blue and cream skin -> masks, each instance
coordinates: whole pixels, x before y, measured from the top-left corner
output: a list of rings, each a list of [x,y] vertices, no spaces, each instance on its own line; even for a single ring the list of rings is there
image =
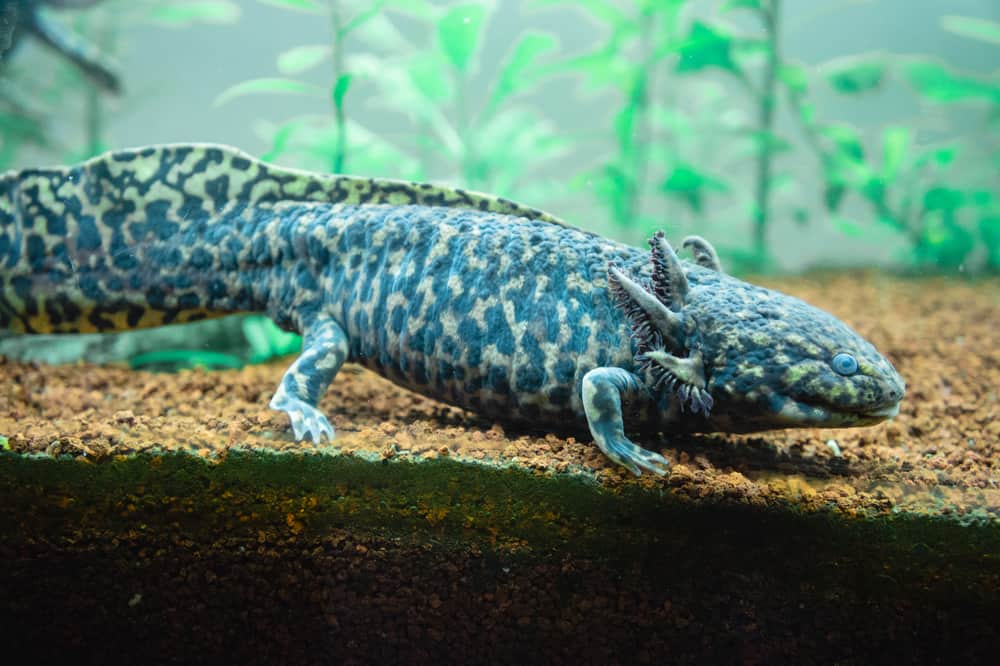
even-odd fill
[[[874,347],[838,319],[797,299],[726,276],[711,245],[697,236],[684,240],[695,261],[680,261],[662,233],[651,238],[649,250],[631,247],[574,228],[549,215],[500,198],[433,185],[309,173],[270,166],[228,147],[193,144],[155,146],[104,155],[73,167],[17,170],[0,176],[0,327],[26,333],[108,331],[154,326],[240,312],[264,312],[283,327],[303,334],[303,351],[286,372],[270,404],[289,415],[295,439],[334,437],[334,428],[316,405],[345,361],[354,361],[414,391],[501,421],[556,431],[588,431],[606,456],[634,472],[665,473],[667,460],[629,440],[629,435],[651,443],[678,431],[748,432],[774,428],[868,425],[895,415],[905,387],[900,375]]]

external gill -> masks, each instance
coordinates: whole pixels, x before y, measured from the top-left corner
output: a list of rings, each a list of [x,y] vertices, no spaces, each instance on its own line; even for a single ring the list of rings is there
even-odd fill
[[[714,403],[712,396],[707,392],[702,355],[696,351],[692,352],[689,357],[678,357],[663,351],[654,350],[635,356],[641,368],[649,372],[654,378],[651,388],[657,391],[665,386],[667,390],[675,392],[680,398],[680,406],[683,411],[686,405],[693,414],[703,413],[707,417]]]
[[[650,241],[653,270],[651,283],[645,285],[638,283],[613,264],[609,264],[609,284],[618,305],[623,311],[630,324],[632,337],[636,342],[636,354],[634,358],[640,369],[652,376],[651,390],[659,390],[665,387],[677,396],[682,410],[708,415],[713,405],[713,399],[707,390],[702,355],[696,350],[688,352],[687,335],[693,324],[683,310],[689,294],[689,285],[679,260],[662,232],[657,232]]]
[[[630,324],[630,336],[635,342],[640,355],[649,350],[660,348],[664,346],[661,329],[652,319],[657,312],[649,286],[641,286],[630,280],[613,261],[609,266],[609,285],[616,304],[624,313]],[[659,322],[662,324],[670,322]]]

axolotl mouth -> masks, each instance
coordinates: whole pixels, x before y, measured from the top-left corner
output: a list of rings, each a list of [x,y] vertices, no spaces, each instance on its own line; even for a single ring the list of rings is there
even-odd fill
[[[794,399],[785,399],[784,403],[774,415],[776,428],[782,425],[793,426],[805,426],[814,425],[818,427],[859,426],[873,425],[894,417],[898,415],[900,408],[900,400],[887,405],[864,411],[850,410],[841,410],[828,406],[812,404]]]

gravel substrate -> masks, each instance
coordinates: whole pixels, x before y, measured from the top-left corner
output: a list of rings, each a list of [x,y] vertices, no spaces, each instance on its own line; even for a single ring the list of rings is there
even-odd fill
[[[874,274],[833,275],[769,281],[770,285],[831,310],[870,338],[897,366],[909,386],[898,418],[871,428],[787,430],[760,435],[676,437],[665,443],[644,442],[674,462],[667,478],[644,477],[642,481],[698,497],[735,496],[752,505],[790,501],[810,507],[833,503],[844,510],[939,512],[995,520],[1000,518],[1000,345],[997,334],[1000,283],[894,279]],[[175,375],[135,372],[119,367],[24,365],[0,361],[0,435],[7,435],[12,452],[82,455],[92,460],[150,450],[182,451],[212,458],[235,446],[286,451],[318,451],[311,442],[293,442],[286,416],[268,409],[268,401],[290,359],[222,372],[185,371]],[[320,404],[337,429],[339,450],[405,458],[451,456],[463,459],[515,464],[538,470],[589,472],[608,485],[633,481],[630,474],[609,462],[592,443],[550,434],[513,431],[403,389],[355,366],[346,366]]]
[[[632,476],[607,461],[591,442],[549,434],[515,431],[411,393],[355,367],[346,367],[320,405],[338,428],[337,450],[292,441],[286,417],[266,407],[288,360],[233,371],[154,374],[86,365],[48,367],[0,360],[0,432],[12,453],[0,457],[2,593],[0,624],[9,650],[40,658],[75,653],[80,663],[353,663],[376,661],[655,663],[723,658],[754,664],[789,658],[801,663],[869,661],[884,648],[901,662],[938,657],[988,662],[1000,606],[1000,454],[998,313],[1000,282],[894,278],[866,272],[767,281],[771,285],[828,309],[867,336],[895,363],[909,386],[898,418],[887,424],[857,430],[793,430],[750,436],[677,437],[661,444],[646,442],[673,462],[666,478]]]

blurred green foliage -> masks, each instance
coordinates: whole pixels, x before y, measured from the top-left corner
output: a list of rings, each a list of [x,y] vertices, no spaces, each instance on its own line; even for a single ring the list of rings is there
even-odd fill
[[[828,224],[849,237],[876,237],[876,226],[899,237],[908,248],[903,264],[940,270],[1000,270],[1000,80],[965,72],[927,56],[866,53],[844,56],[813,67],[794,62],[779,51],[784,29],[781,0],[523,0],[521,9],[552,13],[599,30],[591,47],[581,53],[563,50],[552,33],[532,28],[517,33],[500,62],[483,62],[484,43],[505,38],[494,23],[502,5],[496,0],[255,0],[329,25],[327,42],[296,44],[277,55],[274,72],[234,84],[217,96],[217,106],[251,95],[305,96],[324,100],[327,112],[296,115],[277,122],[261,119],[256,128],[270,145],[264,159],[292,161],[311,169],[453,183],[535,203],[564,196],[568,186],[594,198],[617,235],[636,242],[663,226],[723,237],[719,249],[734,271],[769,269],[773,223]],[[4,64],[0,88],[0,167],[13,163],[26,145],[71,162],[106,149],[106,114],[121,111],[67,62],[58,64],[55,77],[34,77],[14,60]],[[65,13],[73,30],[114,57],[130,25],[146,22],[181,29],[200,22],[235,23],[242,11],[234,0],[108,0],[84,11]],[[909,117],[868,132],[821,112],[818,101],[832,92],[870,105],[887,86],[902,84],[912,90],[917,111],[946,109],[941,116],[956,123],[978,122],[974,140],[949,138],[961,132],[929,131]],[[558,127],[536,93],[571,78],[580,96],[604,96],[613,107],[608,124],[598,118],[584,131]],[[940,17],[940,30],[1000,50],[1000,24],[983,18],[947,15]],[[49,116],[69,108],[79,115],[85,141],[70,143],[49,131]],[[822,186],[815,197],[802,187],[801,158],[813,156]],[[396,132],[375,132],[366,123],[372,112],[398,120]]]
[[[51,63],[52,76],[39,76],[36,68],[20,61],[15,51],[0,62],[0,170],[13,166],[25,149],[33,149],[61,162],[77,162],[105,151],[113,144],[106,135],[107,119],[121,104],[106,100],[113,95],[103,90],[60,54],[50,51],[43,56]],[[112,59],[118,55],[130,27],[143,24],[153,24],[167,28],[184,28],[200,22],[231,23],[240,17],[240,7],[234,0],[105,0],[95,3],[80,3],[80,9],[74,11],[73,3],[50,3],[54,5],[65,4],[67,11],[52,11],[40,1],[45,18],[97,49],[103,56]],[[79,119],[82,138],[61,136],[53,130],[55,117],[65,117],[67,113]],[[32,39],[27,34],[22,40]]]
[[[546,163],[566,153],[571,139],[560,136],[552,122],[531,105],[519,103],[518,96],[536,86],[546,73],[538,65],[541,56],[557,49],[555,37],[542,31],[526,31],[511,45],[508,55],[491,76],[492,84],[485,94],[471,92],[479,67],[479,56],[496,8],[493,2],[465,2],[444,6],[421,0],[349,1],[265,0],[268,4],[322,18],[330,24],[329,43],[298,45],[278,55],[275,67],[283,77],[265,77],[236,83],[218,96],[217,105],[250,94],[308,95],[328,99],[328,114],[302,114],[275,124],[262,121],[258,129],[271,146],[264,159],[293,158],[306,167],[365,175],[391,176],[419,180],[438,178],[511,197],[534,198],[547,187],[536,174]],[[393,115],[408,129],[386,137],[365,127],[360,109],[351,109],[352,95],[359,86],[366,86],[379,98],[376,111]],[[321,66],[326,67],[325,86],[320,87],[296,77]],[[397,23],[405,22],[409,29],[403,32]],[[414,41],[409,34],[416,33],[422,38]],[[445,163],[443,172],[434,166]]]
[[[809,67],[780,51],[787,29],[781,0],[521,0],[524,23],[555,14],[597,35],[584,50],[563,49],[552,33],[531,27],[508,37],[497,17],[510,8],[499,0],[255,0],[327,26],[327,40],[292,45],[277,55],[273,71],[234,84],[217,94],[217,107],[258,94],[318,100],[320,112],[302,113],[276,121],[260,118],[255,128],[269,146],[263,157],[323,171],[447,182],[537,204],[575,191],[598,204],[587,226],[608,227],[618,236],[637,243],[660,227],[713,236],[728,267],[735,272],[773,269],[774,224],[824,225],[862,241],[887,238],[906,249],[895,265],[949,272],[1000,272],[1000,80],[997,75],[967,72],[925,54],[852,53]],[[15,61],[3,64],[0,82],[0,168],[15,162],[23,147],[32,146],[67,162],[87,157],[108,146],[105,117],[113,105],[69,64],[59,64],[54,77],[35,77]],[[182,28],[201,22],[236,23],[242,10],[234,0],[108,0],[71,18],[73,29],[113,57],[136,21]],[[876,106],[888,87],[910,91],[914,113],[869,132],[824,112],[822,100],[841,95],[859,108]],[[564,90],[569,82],[578,98],[607,100],[611,113],[590,118],[586,127],[567,129],[542,101],[549,89]],[[301,341],[260,317],[247,317],[242,325],[254,362],[295,350]],[[1000,54],[1000,24],[981,17],[942,15],[939,29]],[[68,110],[80,115],[85,141],[71,145],[49,132],[49,116]],[[486,44],[509,39],[502,59],[482,58]],[[371,115],[392,119],[393,131],[374,131]],[[225,366],[224,359],[192,356],[188,362]],[[815,164],[815,174],[803,174],[803,165]],[[931,114],[936,127],[921,121]]]
[[[817,161],[825,221],[847,236],[872,236],[874,223],[898,235],[909,247],[903,263],[940,270],[998,270],[998,145],[934,144],[906,121],[883,128],[881,136],[868,136],[845,122],[823,118],[814,99],[829,92],[858,98],[879,93],[891,79],[905,82],[922,104],[979,108],[983,113],[983,134],[996,137],[1000,103],[997,79],[963,73],[927,57],[880,53],[849,56],[809,68],[780,53],[783,26],[781,0],[721,0],[707,16],[690,0],[534,0],[525,4],[537,10],[575,11],[601,30],[600,38],[586,52],[563,55],[553,34],[531,29],[518,34],[504,60],[488,73],[488,90],[474,84],[480,72],[479,54],[498,6],[483,0],[444,4],[418,0],[265,0],[269,4],[329,21],[329,43],[296,45],[277,56],[276,69],[282,75],[237,82],[218,96],[218,105],[251,93],[327,97],[329,113],[296,116],[276,124],[261,120],[259,129],[271,146],[265,159],[290,158],[309,168],[420,180],[437,179],[532,202],[549,199],[569,184],[595,198],[618,234],[636,242],[664,224],[700,232],[709,224],[752,229],[747,239],[726,231],[719,249],[734,271],[767,270],[775,264],[769,235],[775,219],[816,225],[815,203],[799,187],[802,155],[812,154]],[[579,132],[559,131],[530,93],[569,75],[575,79],[581,95],[605,95],[615,101],[610,125]],[[369,111],[351,101],[361,85],[378,99],[377,109],[402,117],[401,130],[389,135],[373,133],[362,120]],[[998,44],[999,25],[984,19],[944,15],[940,27],[962,37]],[[324,87],[297,77],[319,66],[328,68]],[[601,141],[614,147],[592,160],[573,158]],[[570,168],[559,184],[538,176],[568,163]],[[869,208],[869,215],[844,204],[853,200]]]
[[[946,271],[1000,271],[1000,82],[956,71],[945,64],[923,56],[888,57],[882,54],[865,54],[836,62],[826,70],[831,84],[839,94],[858,95],[874,92],[891,76],[900,76],[926,105],[971,105],[979,126],[972,139],[919,143],[916,129],[895,123],[883,127],[876,146],[866,146],[859,131],[846,123],[824,121],[807,98],[807,85],[800,69],[787,71],[789,95],[808,143],[818,158],[825,183],[824,202],[834,224],[849,235],[864,236],[871,227],[840,215],[845,199],[853,195],[866,203],[873,220],[903,237],[910,247],[906,260],[911,266]],[[982,30],[987,21],[956,21],[959,17],[943,17],[942,24],[965,28],[970,24]]]

